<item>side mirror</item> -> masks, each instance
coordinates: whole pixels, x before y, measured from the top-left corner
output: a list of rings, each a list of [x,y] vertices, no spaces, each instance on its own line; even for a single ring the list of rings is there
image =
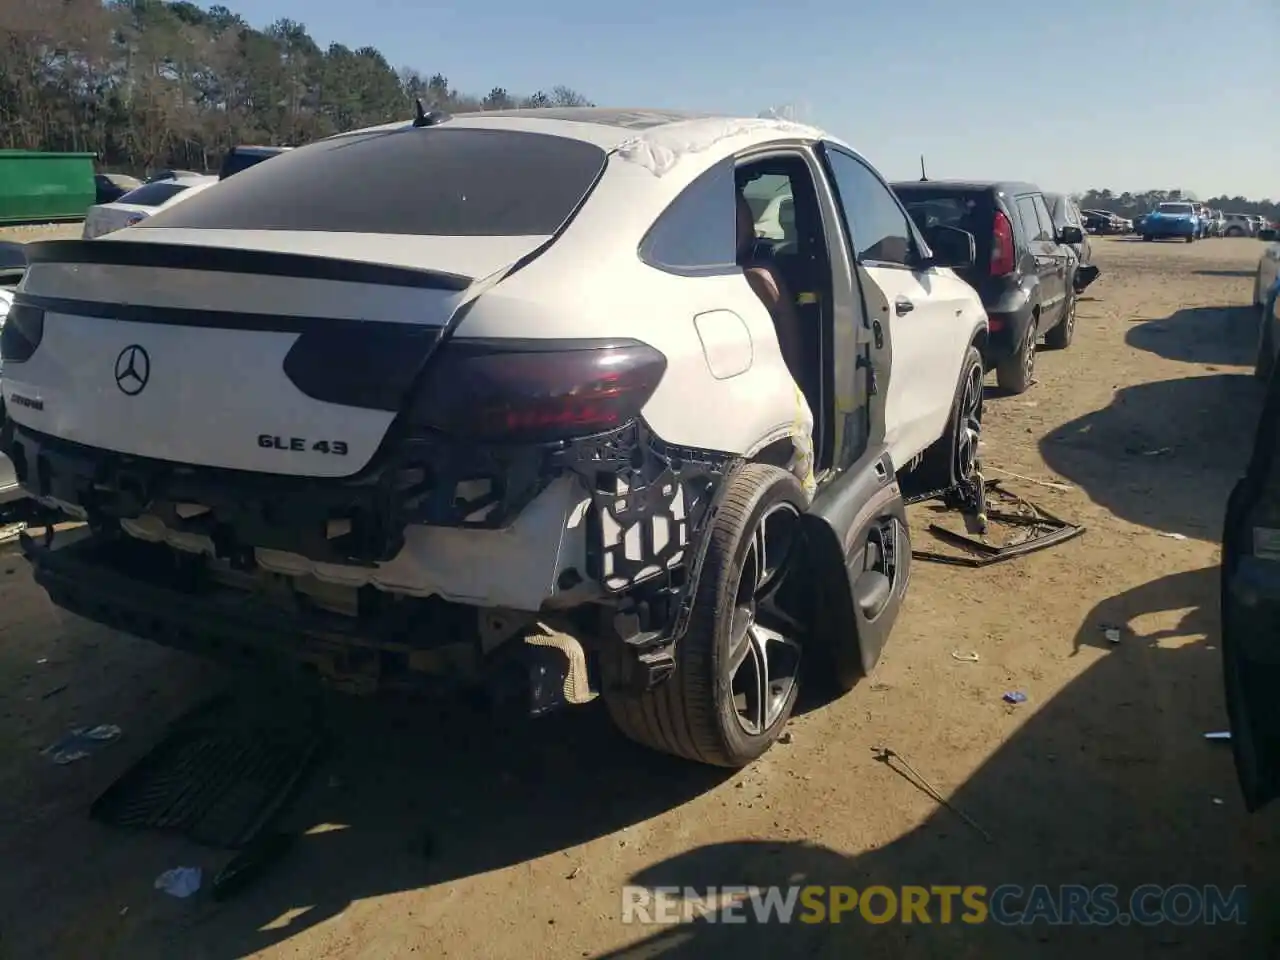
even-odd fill
[[[1277,237],[1277,230],[1272,228],[1265,228],[1260,230],[1258,236],[1261,240],[1268,241],[1276,241]]]
[[[925,233],[926,239],[933,253],[930,265],[960,269],[973,267],[976,261],[976,246],[973,234],[955,227],[939,224],[931,227]]]
[[[1069,245],[1082,243],[1084,239],[1083,233],[1079,227],[1069,225],[1065,225],[1059,231],[1057,240],[1058,244]]]

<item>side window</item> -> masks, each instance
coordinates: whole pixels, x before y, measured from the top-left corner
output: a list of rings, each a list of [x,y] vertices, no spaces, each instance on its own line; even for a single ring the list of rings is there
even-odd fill
[[[717,273],[737,270],[736,201],[733,163],[726,161],[707,171],[685,188],[656,220],[640,244],[639,255],[646,263],[659,269],[677,273]]]
[[[1041,228],[1041,236],[1038,238],[1046,241],[1053,241],[1056,234],[1053,223],[1052,217],[1042,195],[1033,195],[1033,199],[1040,220]]]
[[[747,182],[741,191],[752,212],[757,237],[764,238],[779,244],[796,242],[795,201],[790,177],[782,174],[767,173]]]
[[[858,261],[909,266],[915,259],[913,234],[906,214],[887,186],[862,162],[847,154],[829,149],[828,154],[834,183]]]
[[[1016,201],[1019,215],[1027,241],[1032,242],[1045,239],[1043,235],[1044,230],[1039,221],[1033,196],[1021,196]]]

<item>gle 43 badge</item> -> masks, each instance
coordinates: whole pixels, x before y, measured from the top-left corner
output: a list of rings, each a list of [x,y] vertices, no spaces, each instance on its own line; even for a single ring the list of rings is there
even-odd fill
[[[337,440],[310,440],[298,437],[284,437],[268,434],[259,434],[258,439],[259,447],[292,452],[313,452],[332,455],[345,456],[348,452],[348,445],[345,441]]]

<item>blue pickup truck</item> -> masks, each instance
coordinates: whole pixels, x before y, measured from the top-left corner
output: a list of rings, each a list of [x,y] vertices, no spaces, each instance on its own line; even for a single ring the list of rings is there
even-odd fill
[[[1194,242],[1202,234],[1203,226],[1194,206],[1191,202],[1163,202],[1141,220],[1141,233],[1143,241],[1152,241],[1158,239],[1182,239],[1188,243]]]

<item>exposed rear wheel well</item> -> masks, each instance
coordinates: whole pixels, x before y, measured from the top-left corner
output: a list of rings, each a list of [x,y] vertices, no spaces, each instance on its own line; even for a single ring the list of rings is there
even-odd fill
[[[970,346],[977,348],[979,352],[985,354],[986,349],[989,338],[989,334],[987,328],[982,328],[975,332],[971,339]]]
[[[774,466],[784,469],[788,468],[794,453],[794,445],[791,437],[787,436],[766,445],[751,456],[748,462],[759,463]]]

